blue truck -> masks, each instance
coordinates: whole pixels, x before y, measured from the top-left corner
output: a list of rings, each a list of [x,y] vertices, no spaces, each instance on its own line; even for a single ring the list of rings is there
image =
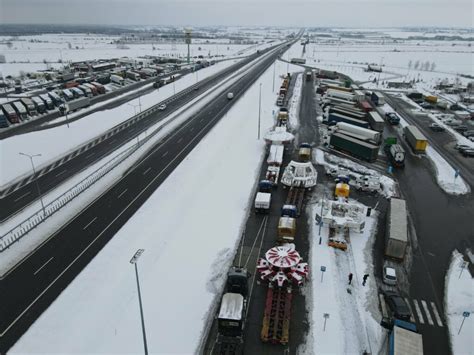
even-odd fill
[[[397,319],[393,319],[383,318],[381,324],[385,328],[389,330],[388,354],[391,355],[423,355],[423,344],[422,335],[419,333],[415,324],[410,322]]]

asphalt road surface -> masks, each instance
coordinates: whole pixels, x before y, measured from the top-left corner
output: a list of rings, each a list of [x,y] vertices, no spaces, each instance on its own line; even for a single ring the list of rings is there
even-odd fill
[[[199,91],[188,88],[174,95],[175,99],[170,99],[166,111],[157,111],[112,135],[108,135],[96,145],[80,150],[77,154],[73,152],[65,161],[63,157],[36,172],[34,176],[27,177],[17,183],[15,190],[0,199],[0,221],[4,221],[20,211],[39,198],[38,188],[44,194],[55,188],[63,182],[114,151],[146,130],[151,126],[162,120],[205,91],[226,78],[243,66],[268,50],[264,50],[259,54],[253,55],[225,69],[213,76],[198,83]],[[18,159],[27,159],[22,156]]]
[[[0,293],[2,297],[0,304],[0,353],[6,352],[102,248],[138,209],[175,168],[199,142],[255,80],[269,67],[281,52],[281,49],[259,63],[230,89],[234,94],[234,100],[229,101],[224,94],[195,115],[153,148],[137,165],[75,217],[54,234],[27,258],[17,265],[0,280]]]

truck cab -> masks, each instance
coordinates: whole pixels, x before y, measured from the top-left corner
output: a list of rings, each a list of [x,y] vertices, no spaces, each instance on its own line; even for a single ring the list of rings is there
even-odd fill
[[[278,242],[283,243],[292,243],[294,240],[295,235],[296,231],[296,219],[291,217],[280,217],[278,225]]]

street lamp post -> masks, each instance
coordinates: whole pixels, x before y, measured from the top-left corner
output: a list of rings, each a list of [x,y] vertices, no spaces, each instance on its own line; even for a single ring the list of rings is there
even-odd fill
[[[131,257],[130,263],[134,265],[135,269],[137,288],[138,292],[139,302],[141,320],[143,339],[144,347],[144,351],[145,355],[148,355],[148,351],[146,335],[144,319],[142,302],[141,297],[140,287],[139,280],[137,262],[139,257],[143,254],[144,250],[145,249],[138,249],[137,251],[132,258]]]
[[[20,152],[18,153],[29,158],[32,166],[33,173],[33,177],[35,177],[36,173],[36,172],[33,160],[34,157],[38,157],[42,155],[40,154],[36,154],[32,155]],[[42,208],[43,212],[43,216],[46,217],[46,213],[43,201],[42,196],[39,185],[38,181],[39,180],[35,178],[36,186],[37,186],[38,194],[39,195]]]
[[[276,61],[274,62],[273,71],[273,79],[272,88],[272,92],[276,91],[275,90],[275,73]]]
[[[262,83],[260,83],[259,88],[259,106],[258,123],[258,141],[260,138],[260,129],[261,113],[261,93]]]

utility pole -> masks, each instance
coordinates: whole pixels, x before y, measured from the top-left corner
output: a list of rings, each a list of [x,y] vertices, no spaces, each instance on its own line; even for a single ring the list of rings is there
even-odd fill
[[[273,71],[273,76],[272,91],[274,94],[275,90],[275,75],[276,61],[274,62]]]
[[[20,152],[19,151],[19,155],[25,156],[29,158],[30,160],[33,172],[33,177],[35,180],[38,192],[38,196],[39,195],[42,208],[43,212],[43,216],[46,217],[46,213],[43,201],[42,196],[37,178],[35,178],[36,172],[33,160],[34,157],[39,157],[42,155],[40,154],[36,154],[32,155]]]
[[[260,130],[261,112],[261,93],[262,83],[260,83],[259,86],[259,106],[258,123],[258,140],[260,140]]]
[[[138,271],[137,262],[139,257],[143,254],[144,250],[145,249],[138,249],[130,261],[130,263],[134,265],[135,269],[136,279],[138,294],[140,311],[142,330],[143,339],[144,347],[144,351],[145,355],[148,355],[148,351],[146,335],[144,319],[142,302],[140,288]]]

